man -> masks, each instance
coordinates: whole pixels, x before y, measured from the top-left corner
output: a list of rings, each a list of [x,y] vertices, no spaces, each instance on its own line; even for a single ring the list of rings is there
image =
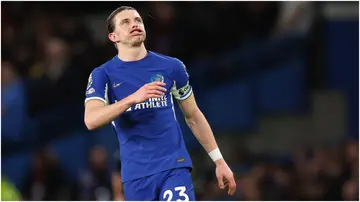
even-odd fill
[[[108,155],[106,150],[103,146],[95,145],[90,149],[89,156],[89,163],[87,167],[79,173],[78,179],[76,185],[76,189],[74,189],[74,200],[79,201],[108,201],[113,199],[112,188],[112,176],[108,164]]]
[[[196,137],[216,164],[216,173],[220,188],[224,189],[228,185],[228,194],[234,194],[236,186],[232,172],[221,155],[210,127],[205,118],[197,106],[184,64],[178,59],[162,55],[146,50],[144,43],[146,33],[142,18],[134,8],[124,6],[115,10],[109,17],[107,21],[108,37],[116,47],[119,53],[115,57],[99,67],[94,69],[90,76],[86,92],[85,109],[85,124],[90,131],[112,122],[116,132],[120,146],[120,155],[122,167],[121,174],[123,185],[125,200],[169,200],[195,201],[194,190],[190,173],[192,166],[192,162],[185,146],[180,127],[176,119],[172,95],[176,98],[185,116],[186,121]]]
[[[121,182],[122,180],[120,171],[121,169],[121,163],[120,159],[119,152],[116,152],[115,157],[116,164],[115,169],[115,171],[113,171],[112,178],[112,179],[113,199],[116,201],[124,201],[124,199],[123,186]]]

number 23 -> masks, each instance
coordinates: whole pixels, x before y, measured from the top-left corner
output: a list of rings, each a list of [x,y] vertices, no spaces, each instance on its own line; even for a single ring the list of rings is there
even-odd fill
[[[178,202],[183,201],[189,201],[189,197],[188,196],[185,192],[186,191],[186,187],[184,186],[178,186],[180,187],[176,187],[173,189],[177,192],[179,192],[179,196],[184,198],[183,200],[179,199],[177,200]],[[173,196],[173,192],[170,190],[166,190],[163,195],[163,199],[166,199],[167,197],[167,201],[172,201]]]

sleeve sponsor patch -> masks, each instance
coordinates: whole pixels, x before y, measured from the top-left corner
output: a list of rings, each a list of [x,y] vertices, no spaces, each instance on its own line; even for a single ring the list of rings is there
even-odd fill
[[[87,89],[89,89],[91,86],[93,82],[92,78],[92,74],[91,73],[88,79]]]
[[[95,92],[95,89],[93,88],[91,88],[86,91],[86,95],[89,95]]]

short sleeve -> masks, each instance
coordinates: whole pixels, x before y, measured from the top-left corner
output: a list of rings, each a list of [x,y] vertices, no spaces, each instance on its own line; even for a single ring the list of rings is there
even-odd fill
[[[108,88],[108,81],[107,77],[103,71],[103,69],[101,68],[97,68],[93,70],[89,77],[87,86],[86,91],[86,96],[85,103],[90,100],[96,99],[99,100],[103,101],[106,105],[108,102],[107,94]]]
[[[189,83],[189,75],[187,72],[186,67],[183,62],[182,62],[179,60],[177,60],[174,66],[173,76],[174,82],[174,84],[171,90],[173,95],[176,99],[181,101],[187,99],[192,93],[192,87]]]

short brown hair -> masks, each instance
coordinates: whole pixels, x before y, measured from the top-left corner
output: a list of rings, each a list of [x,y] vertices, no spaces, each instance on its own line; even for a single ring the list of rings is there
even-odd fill
[[[135,10],[136,12],[136,9],[132,7],[128,6],[122,6],[120,7],[119,7],[110,14],[106,21],[106,28],[108,32],[108,33],[112,33],[115,29],[115,25],[113,21],[115,16],[119,13],[125,10]]]

